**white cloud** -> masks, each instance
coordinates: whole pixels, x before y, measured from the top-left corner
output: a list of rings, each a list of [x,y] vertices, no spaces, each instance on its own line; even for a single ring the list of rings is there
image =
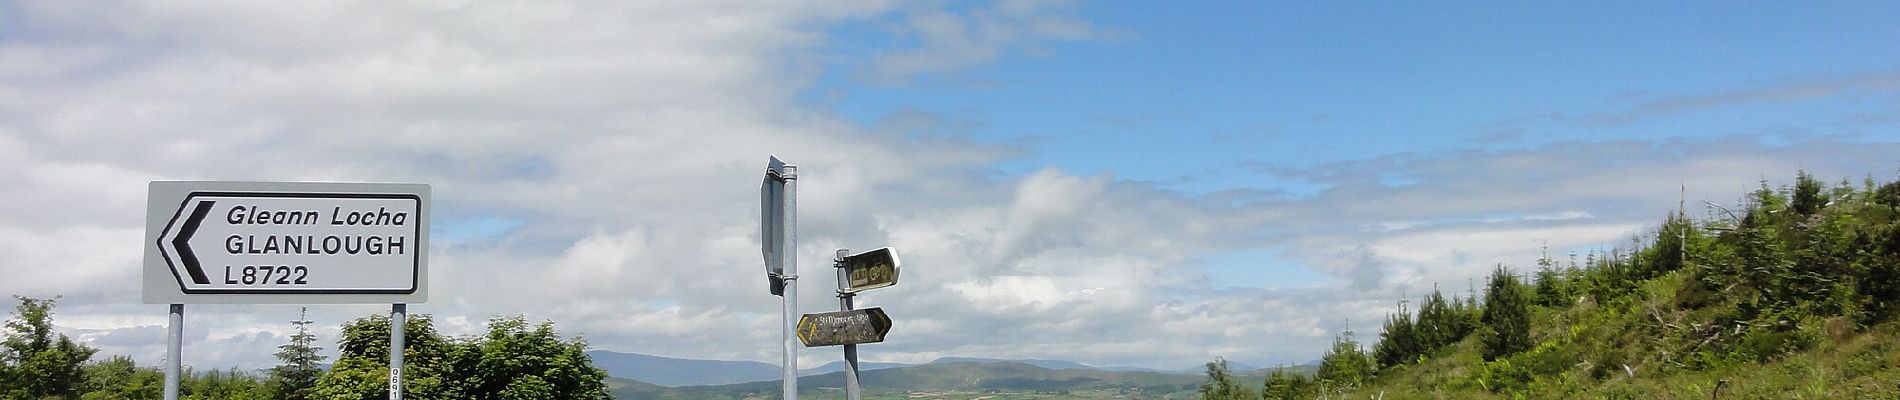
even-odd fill
[[[894,28],[900,35],[916,42],[915,46],[903,50],[883,52],[874,56],[869,74],[872,81],[890,84],[907,82],[920,75],[963,68],[993,61],[1011,52],[1036,53],[1038,44],[1044,41],[1072,41],[1098,39],[1110,36],[1104,30],[1075,17],[1077,2],[1065,0],[1013,0],[986,4],[978,9],[962,13],[937,8],[921,7],[910,9],[905,14],[903,23]]]

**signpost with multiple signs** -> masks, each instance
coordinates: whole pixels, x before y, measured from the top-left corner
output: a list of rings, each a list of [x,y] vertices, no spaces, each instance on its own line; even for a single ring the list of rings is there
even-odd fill
[[[892,326],[892,319],[880,308],[853,310],[852,298],[858,292],[892,286],[896,283],[900,264],[894,250],[888,247],[846,256],[846,250],[838,250],[834,262],[837,278],[841,312],[806,314],[796,319],[797,266],[796,201],[797,167],[785,163],[774,156],[769,158],[760,189],[761,205],[760,238],[762,254],[771,294],[780,296],[784,313],[783,362],[783,400],[796,400],[796,348],[798,342],[807,347],[843,345],[846,364],[845,373],[847,400],[861,399],[858,376],[857,344],[882,342]]]
[[[408,303],[426,302],[430,188],[426,184],[158,181],[150,183],[144,251],[142,299],[149,304],[171,304],[165,398],[176,399],[184,304],[392,304],[391,399],[400,399],[401,325]]]
[[[802,317],[798,328],[800,340],[808,347],[842,345],[845,359],[844,371],[846,399],[859,400],[861,396],[858,373],[857,344],[882,342],[892,326],[892,321],[881,308],[854,310],[853,300],[856,293],[895,285],[900,269],[900,262],[893,248],[886,247],[848,256],[846,248],[837,250],[834,265],[837,277],[840,312],[807,314]]]

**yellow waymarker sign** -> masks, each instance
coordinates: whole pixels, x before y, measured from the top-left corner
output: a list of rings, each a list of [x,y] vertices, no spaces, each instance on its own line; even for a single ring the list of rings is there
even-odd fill
[[[892,321],[882,309],[873,307],[866,309],[821,313],[805,314],[800,318],[797,328],[798,339],[807,347],[814,347],[882,342],[892,326]]]

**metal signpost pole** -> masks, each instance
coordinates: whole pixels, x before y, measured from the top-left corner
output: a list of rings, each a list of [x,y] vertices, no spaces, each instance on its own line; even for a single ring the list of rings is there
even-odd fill
[[[784,286],[782,299],[783,319],[782,343],[783,349],[783,358],[782,367],[784,400],[797,400],[797,349],[799,345],[796,333],[799,316],[797,309],[797,244],[796,191],[797,167],[793,165],[784,165],[780,177],[784,181],[783,219],[783,249],[779,255],[782,259],[783,267],[782,277]]]
[[[393,303],[390,316],[389,393],[389,400],[402,400],[402,370],[404,362],[406,319],[406,303]]]
[[[167,400],[175,400],[179,398],[181,363],[183,322],[184,304],[170,304],[169,311],[167,357],[164,374],[165,380],[163,398]]]
[[[861,390],[859,376],[859,364],[856,344],[843,344],[845,364],[844,368],[845,390],[847,400],[861,400]],[[849,286],[847,274],[844,264],[844,258],[849,249],[840,249],[835,252],[834,263],[838,286],[838,295],[840,302],[840,311],[852,311],[854,294],[846,290]]]

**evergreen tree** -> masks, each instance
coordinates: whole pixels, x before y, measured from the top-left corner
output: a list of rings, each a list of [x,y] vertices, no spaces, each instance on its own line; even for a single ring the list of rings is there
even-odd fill
[[[233,368],[228,370],[211,370],[202,374],[186,373],[187,377],[181,377],[180,388],[180,399],[185,400],[265,400],[274,399],[261,380],[250,374]]]
[[[296,327],[288,343],[278,346],[279,350],[275,355],[281,364],[271,369],[270,386],[274,398],[286,400],[301,400],[307,398],[323,372],[319,365],[326,357],[317,353],[321,348],[315,346],[315,335],[310,333],[308,327],[311,321],[307,319],[307,309],[300,309],[299,318],[291,323]]]
[[[53,309],[57,299],[38,299],[15,295],[19,301],[13,317],[5,323],[6,337],[0,344],[0,373],[0,394],[8,398],[35,399],[54,397],[59,398],[77,397],[85,383],[83,365],[97,350],[72,341],[66,335],[54,333],[52,325]]]
[[[1488,361],[1494,360],[1532,348],[1529,335],[1530,325],[1529,299],[1517,277],[1500,264],[1492,273],[1487,289],[1482,320],[1486,330],[1483,340],[1483,358]]]
[[[1873,197],[1878,206],[1887,207],[1888,220],[1883,224],[1870,224],[1862,227],[1855,240],[1859,262],[1867,269],[1857,281],[1857,293],[1863,296],[1861,319],[1869,325],[1886,320],[1900,311],[1900,217],[1900,193],[1900,180],[1880,187]]]
[[[1436,286],[1431,295],[1426,297],[1420,309],[1414,329],[1415,335],[1421,348],[1421,354],[1429,354],[1442,347],[1461,339],[1452,337],[1456,329],[1456,316]]]
[[[1804,170],[1800,170],[1797,174],[1797,180],[1793,195],[1791,207],[1797,213],[1803,216],[1813,215],[1819,212],[1829,199],[1822,193],[1822,183]]]
[[[1872,200],[1875,204],[1887,206],[1891,210],[1900,210],[1900,180],[1899,180],[1882,185],[1871,194]]]
[[[1785,308],[1793,301],[1791,288],[1786,285],[1794,273],[1784,251],[1785,246],[1777,226],[1778,216],[1787,214],[1783,199],[1764,185],[1754,193],[1754,198],[1733,234],[1735,253],[1740,258],[1739,269],[1736,274],[1744,285],[1758,293],[1762,304],[1771,309]]]
[[[1642,278],[1651,278],[1684,268],[1687,257],[1689,241],[1694,239],[1698,235],[1692,222],[1682,212],[1678,211],[1667,217],[1662,227],[1657,234],[1653,249],[1650,253],[1650,260],[1646,263],[1650,269]]]
[[[1476,332],[1482,324],[1483,307],[1479,304],[1474,290],[1465,297],[1455,302],[1452,308],[1452,325],[1453,329],[1447,343],[1454,343]]]
[[[1537,272],[1534,290],[1536,305],[1548,307],[1561,307],[1568,306],[1569,301],[1565,293],[1563,277],[1547,259],[1541,259],[1539,263],[1541,267]]]
[[[1203,400],[1252,400],[1257,396],[1239,382],[1230,371],[1227,361],[1223,358],[1218,358],[1214,361],[1206,364],[1207,381],[1198,388]]]
[[[1374,348],[1374,354],[1379,366],[1383,368],[1412,363],[1421,353],[1421,346],[1418,340],[1409,311],[1405,308],[1404,302],[1400,302],[1398,314],[1388,316],[1381,333],[1381,340]]]
[[[1310,398],[1314,397],[1313,388],[1305,375],[1297,372],[1289,371],[1284,367],[1278,367],[1267,376],[1260,399],[1267,400],[1293,400]]]
[[[1322,358],[1315,379],[1329,389],[1341,389],[1355,387],[1373,376],[1375,369],[1375,362],[1354,339],[1352,330],[1346,330],[1336,337],[1333,346]]]
[[[1538,261],[1539,269],[1536,276],[1534,291],[1536,304],[1547,307],[1561,307],[1568,306],[1569,300],[1563,275],[1558,271],[1556,261],[1550,258],[1546,244]]]

